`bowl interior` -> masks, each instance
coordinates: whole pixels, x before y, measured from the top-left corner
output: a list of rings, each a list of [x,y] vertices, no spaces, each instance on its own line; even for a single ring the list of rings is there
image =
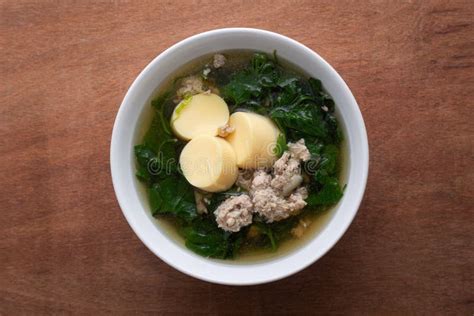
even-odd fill
[[[197,278],[216,283],[240,285],[263,283],[279,279],[292,274],[304,268],[319,258],[333,246],[346,230],[356,213],[364,192],[368,169],[368,149],[366,131],[360,111],[355,100],[347,86],[334,69],[318,55],[301,44],[284,36],[266,31],[251,29],[221,29],[200,34],[189,38],[171,47],[157,57],[144,69],[131,86],[124,99],[117,116],[113,131],[111,147],[111,168],[114,187],[119,203],[128,222],[137,235],[149,249],[167,263],[179,270]],[[345,179],[347,184],[344,196],[332,212],[332,216],[322,230],[303,246],[286,255],[267,261],[238,265],[228,261],[212,260],[200,257],[184,248],[173,238],[169,238],[167,229],[157,229],[156,222],[151,215],[142,187],[134,177],[134,167],[133,147],[148,126],[149,115],[149,101],[159,86],[183,65],[201,56],[214,52],[241,49],[261,51],[271,53],[276,49],[279,56],[302,69],[308,74],[321,80],[325,88],[332,96],[336,104],[336,113],[344,130],[346,153]]]
[[[312,222],[303,236],[299,238],[288,240],[281,244],[276,252],[264,251],[241,255],[234,259],[226,262],[230,264],[250,264],[272,260],[278,257],[286,255],[294,251],[303,246],[324,228],[334,213],[336,207],[332,207],[331,209],[312,218]],[[164,231],[167,238],[178,246],[186,249],[184,243],[184,238],[178,234],[174,225],[164,220],[157,220],[151,214],[148,198],[145,185],[135,177],[134,179],[140,199],[148,217],[160,229]],[[201,56],[197,56],[194,60],[189,63],[179,67],[178,73],[174,72],[173,75],[162,82],[145,104],[150,104],[151,100],[159,96],[171,87],[175,78],[179,78],[187,75],[191,72],[195,71],[197,65],[202,65],[212,58],[213,54]],[[134,144],[140,144],[151,123],[154,114],[151,106],[144,106],[134,130]],[[341,143],[342,157],[341,170],[340,177],[341,185],[345,185],[347,181],[349,170],[347,155],[348,151],[348,142],[344,141]],[[218,51],[225,54],[244,54],[245,58],[249,58],[256,50],[247,51],[237,50]],[[304,70],[297,67],[279,56],[279,62],[293,70],[306,75]],[[346,129],[340,116],[340,112],[336,109],[336,116],[340,122],[340,127],[345,135]],[[214,259],[210,258],[209,260],[222,261],[219,259]]]

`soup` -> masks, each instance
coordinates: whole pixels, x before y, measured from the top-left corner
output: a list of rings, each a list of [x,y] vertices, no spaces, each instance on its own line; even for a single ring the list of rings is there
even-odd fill
[[[171,235],[178,235],[189,250],[205,257],[224,259],[256,259],[269,258],[294,249],[321,228],[328,219],[330,209],[342,198],[341,173],[343,162],[343,134],[334,113],[335,105],[332,99],[324,90],[320,81],[306,76],[303,72],[278,59],[277,54],[269,55],[258,52],[238,51],[227,51],[203,57],[184,67],[159,89],[156,97],[151,101],[152,121],[141,141],[135,148],[137,178],[145,185],[152,215],[162,222]]]

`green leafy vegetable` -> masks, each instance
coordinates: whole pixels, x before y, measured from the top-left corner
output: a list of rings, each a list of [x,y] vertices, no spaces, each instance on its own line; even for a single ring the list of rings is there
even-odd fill
[[[149,196],[150,204],[153,216],[160,214],[169,214],[174,215],[186,221],[191,221],[197,217],[197,212],[194,197],[193,189],[182,176],[178,178],[169,177],[156,183],[149,189]]]
[[[328,145],[324,147],[320,146],[313,146],[308,147],[313,159],[315,156],[318,162],[318,166],[313,175],[312,191],[309,195],[306,201],[309,206],[326,205],[331,205],[337,203],[343,194],[338,180],[336,176],[339,168],[338,164],[339,150],[335,145]]]
[[[263,223],[265,222],[255,221],[254,226],[262,235],[266,237],[269,242],[271,249],[275,251],[278,247],[277,240],[275,239],[273,231],[270,225]]]
[[[322,143],[318,142],[306,142],[305,144],[309,151],[313,160],[319,160],[324,147],[324,146]]]
[[[307,204],[310,206],[327,205],[331,205],[336,203],[339,201],[343,194],[337,178],[329,176],[321,176],[323,175],[317,177],[317,181],[322,185],[322,189],[317,192],[311,192],[306,200]]]
[[[139,166],[137,172],[137,177],[143,181],[152,181],[159,179],[177,172],[178,165],[177,150],[180,142],[172,135],[168,119],[164,117],[164,105],[163,96],[151,101],[155,111],[155,116],[150,127],[144,137],[142,144],[135,146],[135,154]]]
[[[136,177],[141,181],[147,183],[151,183],[152,181],[152,177],[148,171],[148,169],[144,167],[138,165],[136,173]]]
[[[214,217],[208,215],[208,216],[196,219],[192,224],[184,229],[183,233],[186,240],[185,243],[186,247],[199,254],[206,257],[219,258],[223,259],[228,258],[233,258],[236,254],[241,245],[245,231],[243,230],[237,233],[232,233],[226,232],[217,227]]]
[[[338,165],[339,149],[334,145],[328,145],[323,148],[319,168],[317,174],[328,175],[333,175],[337,173],[338,169]]]
[[[310,78],[308,81],[311,88],[312,92],[314,96],[318,96],[321,92],[322,94],[322,84],[320,80],[314,78]]]
[[[164,105],[166,101],[162,98],[164,97],[160,97],[152,101],[152,106],[156,109],[155,113],[156,113],[154,121],[151,126],[154,127],[154,132],[161,133],[165,134],[169,136],[173,136],[170,125],[169,121],[165,116],[165,109]],[[144,141],[151,140],[146,135]],[[153,126],[153,123],[157,125]]]
[[[343,135],[336,118],[333,114],[327,113],[326,112],[325,119],[328,125],[329,135],[334,144],[339,144],[343,139]]]
[[[274,149],[274,152],[277,157],[281,157],[282,155],[288,148],[285,134],[281,133],[280,134],[279,136],[278,136],[276,145]]]
[[[273,119],[279,122],[281,126],[299,131],[306,134],[324,139],[328,136],[328,130],[327,123],[323,119],[317,107],[310,105],[303,105],[290,108],[279,107],[272,111],[270,115]]]
[[[267,223],[263,221],[260,217],[256,216],[250,229],[254,231],[255,236],[251,237],[249,241],[248,240],[249,245],[257,248],[264,247],[269,247],[274,251],[278,249],[279,244],[283,241],[287,239],[291,236],[291,230],[298,224],[299,218],[298,216],[293,216],[281,221],[271,223]]]
[[[156,154],[152,149],[145,145],[138,145],[133,149],[135,149],[135,153],[137,160],[137,161],[140,166],[147,167],[150,161],[151,160],[156,158]]]
[[[151,182],[155,175],[155,173],[153,170],[158,170],[159,166],[155,165],[159,162],[158,161],[156,153],[149,147],[146,145],[137,145],[134,147],[134,151],[138,164],[138,166],[136,174],[138,178],[142,181],[147,182]]]
[[[224,89],[224,96],[234,104],[239,105],[245,102],[250,101],[252,97],[256,97],[260,95],[262,88],[259,84],[258,79],[251,73],[247,73],[243,72],[236,75],[233,79]]]
[[[184,229],[184,234],[186,241],[186,247],[201,255],[206,257],[225,258],[228,252],[228,247],[227,242],[228,234],[226,234],[216,226],[216,224],[209,220],[202,219],[198,219],[193,222],[192,226],[189,226]]]
[[[267,97],[270,91],[270,88],[276,87],[280,76],[280,72],[274,61],[270,60],[265,54],[256,53],[252,59],[249,67],[233,75],[229,83],[223,89],[224,98],[232,104],[246,107],[263,114],[266,110],[261,108],[270,101]]]

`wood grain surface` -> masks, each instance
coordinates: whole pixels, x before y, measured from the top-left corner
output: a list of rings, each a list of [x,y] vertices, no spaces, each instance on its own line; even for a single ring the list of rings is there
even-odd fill
[[[473,315],[474,311],[474,203],[474,1],[469,1],[161,1],[31,1],[0,0],[0,154],[0,314],[130,314],[134,313],[185,314],[393,314],[431,314]],[[327,59],[345,79],[359,103],[367,125],[370,147],[370,173],[365,198],[353,225],[335,247],[317,263],[292,277],[270,284],[248,287],[219,286],[196,280],[173,269],[153,255],[136,237],[124,219],[114,196],[109,169],[109,146],[114,119],[122,99],[132,81],[150,60],[173,43],[201,31],[228,26],[258,27],[282,33],[304,43]]]

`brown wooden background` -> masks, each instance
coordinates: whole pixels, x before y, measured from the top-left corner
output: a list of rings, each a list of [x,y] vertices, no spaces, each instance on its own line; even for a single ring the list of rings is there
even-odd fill
[[[473,189],[474,183],[474,1],[464,1],[211,1],[32,1],[0,0],[0,153],[0,314],[98,313],[231,314],[291,313],[354,314],[447,314],[470,315],[474,313]],[[258,27],[282,33],[302,42],[318,52],[336,68],[348,83],[361,107],[368,129],[371,158],[370,174],[365,199],[352,226],[336,247],[315,264],[293,277],[271,284],[242,288],[214,285],[193,279],[170,268],[145,248],[128,226],[115,199],[109,171],[109,142],[116,112],[129,85],[148,62],[171,44],[198,32],[226,26]]]

